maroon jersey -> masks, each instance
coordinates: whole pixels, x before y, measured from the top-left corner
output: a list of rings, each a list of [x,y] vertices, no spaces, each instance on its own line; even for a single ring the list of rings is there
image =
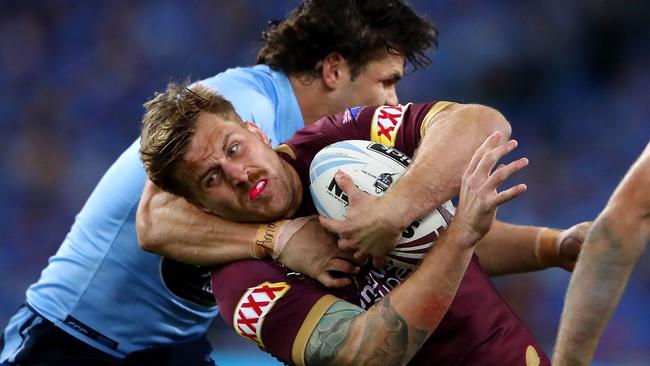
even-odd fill
[[[356,277],[354,286],[339,290],[326,289],[314,281],[289,272],[283,267],[270,261],[249,260],[228,264],[213,270],[212,287],[223,317],[241,335],[251,340],[284,362],[291,364],[304,364],[304,351],[310,335],[323,314],[332,303],[343,299],[367,309],[409,276],[411,271],[390,266],[378,270],[368,266]],[[436,329],[411,361],[413,365],[441,364],[446,365],[550,365],[550,361],[519,318],[501,298],[480,265],[478,257],[473,256],[450,308]],[[409,155],[413,154],[432,117],[450,103],[444,102],[425,104],[412,104],[405,106],[357,107],[323,119],[299,131],[276,150],[298,171],[304,188],[309,186],[309,165],[318,151],[329,144],[342,140],[359,139],[377,141],[396,148]],[[308,189],[304,189],[302,204],[296,216],[316,214]]]

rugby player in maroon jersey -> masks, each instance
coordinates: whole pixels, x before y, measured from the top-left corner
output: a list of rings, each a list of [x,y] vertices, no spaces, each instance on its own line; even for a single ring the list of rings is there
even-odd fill
[[[317,151],[332,142],[347,139],[369,139],[390,144],[410,155],[421,145],[412,170],[428,158],[424,151],[432,150],[431,141],[450,139],[460,147],[446,159],[450,161],[447,179],[454,182],[442,202],[460,193],[459,207],[455,221],[413,274],[400,271],[398,280],[409,278],[389,295],[378,291],[363,301],[361,292],[378,287],[368,279],[387,278],[394,269],[385,267],[382,276],[368,277],[368,267],[356,277],[355,285],[333,292],[270,261],[240,261],[215,269],[212,284],[218,284],[215,294],[224,317],[239,334],[253,341],[283,361],[290,363],[356,363],[374,360],[391,363],[404,363],[411,359],[414,363],[531,365],[548,364],[548,359],[522,323],[496,292],[473,252],[474,246],[490,228],[497,205],[523,192],[523,185],[496,194],[495,188],[509,176],[526,165],[522,158],[490,173],[497,160],[515,147],[516,143],[503,141],[510,131],[507,122],[478,149],[483,135],[446,127],[459,111],[476,113],[481,106],[466,106],[443,102],[401,106],[356,108],[323,119],[299,132],[275,153],[270,147],[266,138],[254,125],[237,120],[226,120],[215,111],[189,109],[195,117],[181,142],[173,125],[165,127],[171,140],[157,145],[178,152],[174,159],[157,162],[155,153],[143,157],[150,177],[164,189],[179,191],[190,201],[225,218],[236,221],[264,221],[316,213],[307,192],[309,163]],[[217,96],[198,86],[188,93],[182,86],[172,85],[167,92],[157,96],[159,105],[166,99],[173,105],[195,97],[195,107]],[[143,148],[152,145],[152,132],[145,117]],[[339,184],[350,194],[358,194],[347,177],[340,177]],[[459,188],[462,172],[466,169],[463,188]]]

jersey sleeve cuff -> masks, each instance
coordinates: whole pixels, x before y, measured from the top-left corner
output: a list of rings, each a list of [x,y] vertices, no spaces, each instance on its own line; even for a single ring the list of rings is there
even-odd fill
[[[440,112],[445,109],[449,106],[455,104],[455,103],[447,101],[440,101],[435,103],[427,113],[423,121],[420,126],[420,137],[424,137],[425,134],[430,125],[431,120]]]
[[[327,294],[320,298],[312,307],[302,324],[294,341],[292,349],[292,359],[295,364],[299,366],[305,365],[305,350],[309,339],[315,328],[329,307],[336,302],[341,300],[335,296]]]

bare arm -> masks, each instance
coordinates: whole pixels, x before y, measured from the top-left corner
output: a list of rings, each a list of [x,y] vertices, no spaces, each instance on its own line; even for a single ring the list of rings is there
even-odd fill
[[[258,230],[266,225],[229,222],[219,217],[205,212],[181,198],[163,191],[148,181],[142,194],[136,218],[136,226],[139,243],[142,249],[188,264],[209,267],[237,260],[259,257],[262,252],[253,253],[252,246],[258,235]],[[339,287],[349,284],[350,279],[334,275],[336,273],[351,273],[356,269],[347,259],[351,259],[350,255],[339,251],[335,245],[328,245],[328,242],[335,242],[334,238],[315,221],[306,224],[288,240],[278,260],[289,268],[314,278],[329,287]]]
[[[494,134],[477,151],[463,176],[458,210],[455,219],[433,249],[429,252],[415,272],[400,286],[366,312],[351,304],[339,302],[331,306],[321,319],[309,340],[305,354],[307,364],[357,365],[406,364],[415,354],[437,326],[449,307],[472,256],[474,245],[485,235],[493,221],[498,205],[524,192],[526,187],[521,184],[497,194],[496,187],[512,174],[526,166],[528,160],[520,159],[489,174],[497,160],[517,145],[513,142],[496,147],[500,134]],[[345,190],[350,182],[341,187]]]
[[[184,199],[160,190],[151,182],[147,180],[139,205],[136,217],[136,226],[139,242],[142,249],[189,264],[204,266],[212,266],[236,260],[252,258],[251,243],[255,240],[258,224],[233,223],[208,213],[189,203]]]
[[[510,125],[500,113],[488,106],[452,104],[434,115],[431,120],[423,122],[428,124],[428,128],[420,143],[413,162],[406,174],[380,199],[376,198],[355,204],[352,200],[347,221],[321,220],[326,228],[341,235],[343,239],[339,241],[339,246],[345,249],[357,250],[357,256],[362,257],[369,254],[377,260],[375,265],[380,265],[383,258],[394,246],[403,230],[415,220],[424,216],[449,199],[458,195],[462,175],[476,149],[495,131],[501,132],[502,142],[510,137]]]
[[[413,357],[436,327],[448,309],[472,255],[472,243],[460,238],[458,233],[452,224],[437,246],[425,258],[419,269],[405,282],[366,312],[358,306],[342,301],[333,304],[323,316],[310,338],[305,353],[306,365],[377,365],[382,364],[389,365],[404,364]]]
[[[480,259],[482,265],[487,272],[491,276],[534,271],[552,267],[560,267],[568,270],[572,270],[590,226],[589,222],[580,223],[565,230],[553,230],[551,239],[554,243],[540,243],[540,235],[545,228],[534,226],[517,225],[496,221],[490,231],[477,245],[475,250]],[[541,244],[549,244],[548,248],[540,252]]]
[[[461,178],[474,153],[488,137],[496,131],[501,132],[501,142],[508,141],[512,128],[500,112],[486,106],[470,104],[466,105],[454,104],[437,113],[428,123],[429,127],[419,145],[411,166],[400,180],[383,197],[386,206],[396,208],[395,217],[402,217],[402,230],[417,219],[424,217],[447,200],[458,195],[461,184]],[[412,203],[407,206],[405,202]]]
[[[570,282],[561,319],[558,337],[553,360],[553,365],[588,365],[593,357],[598,341],[621,297],[630,275],[639,257],[650,239],[650,161],[650,143],[614,192],[603,212],[599,215],[590,231]]]

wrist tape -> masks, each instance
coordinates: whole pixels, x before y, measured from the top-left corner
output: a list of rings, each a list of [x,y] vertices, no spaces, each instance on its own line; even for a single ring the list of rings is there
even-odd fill
[[[285,223],[288,220],[279,220],[273,222],[265,223],[260,225],[257,231],[256,236],[252,244],[251,251],[252,257],[260,259],[263,258],[268,258],[272,256],[280,229]]]
[[[275,245],[273,250],[272,257],[275,261],[278,259],[285,247],[287,243],[295,233],[299,230],[308,222],[312,220],[317,218],[317,215],[311,215],[313,216],[301,217],[291,220],[287,220],[282,226],[279,231]]]
[[[266,258],[270,257],[275,260],[279,258],[287,243],[295,233],[299,230],[308,222],[318,217],[314,215],[312,216],[302,217],[291,220],[281,220],[260,225],[257,232],[255,239],[252,245],[252,254],[254,258]]]
[[[543,228],[538,233],[535,245],[535,255],[539,264],[543,268],[560,266],[561,262],[560,253],[560,244],[558,241],[561,231],[548,228]]]

